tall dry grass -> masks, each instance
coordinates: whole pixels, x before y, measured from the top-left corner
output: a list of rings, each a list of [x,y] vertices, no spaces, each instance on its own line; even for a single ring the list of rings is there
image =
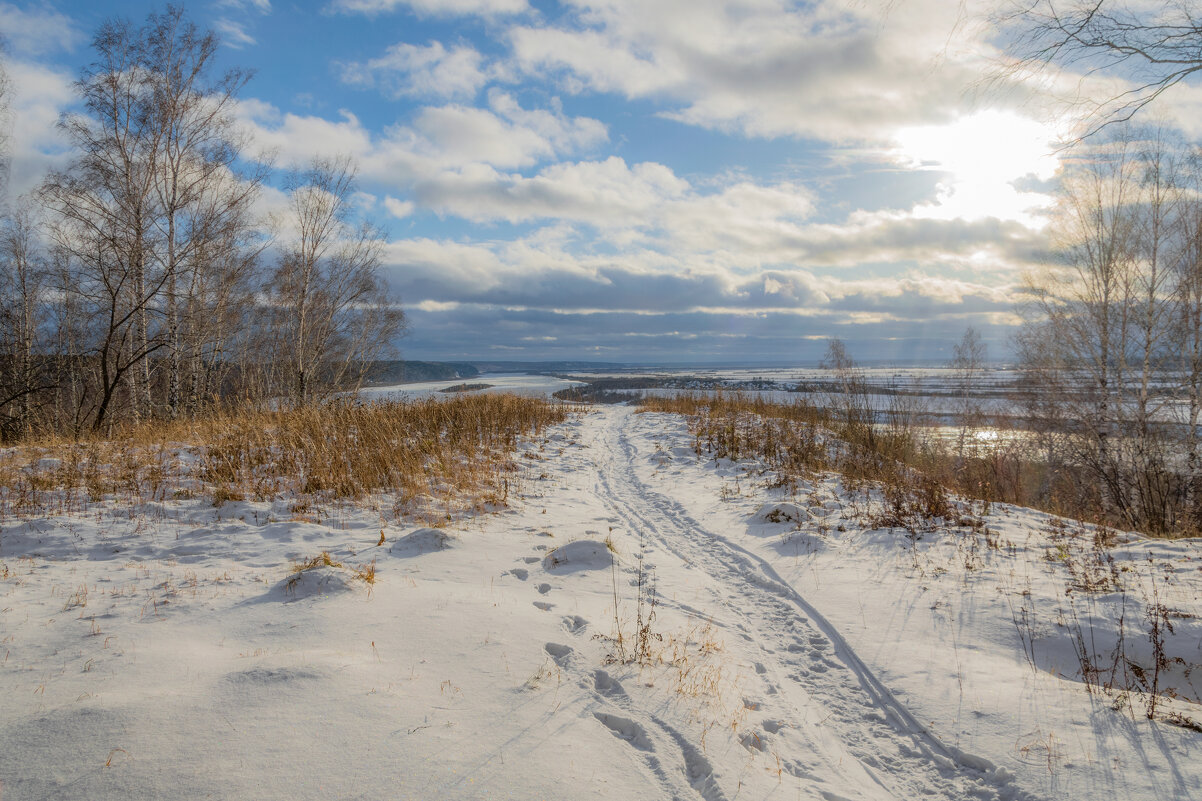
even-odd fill
[[[111,434],[72,441],[49,438],[0,451],[0,517],[79,512],[103,500],[133,505],[185,497],[209,497],[216,503],[242,499],[328,502],[379,493],[392,493],[398,514],[433,506],[503,505],[513,487],[516,465],[510,457],[521,436],[532,435],[566,418],[567,410],[562,404],[504,394],[483,394],[442,399],[361,403],[344,400],[286,410],[227,410],[189,421],[156,421],[115,429]]]
[[[752,457],[762,460],[767,467],[786,476],[799,476],[809,472],[827,469],[832,466],[823,432],[827,417],[821,409],[802,401],[786,404],[769,402],[758,396],[739,393],[718,392],[708,396],[684,393],[673,396],[650,396],[641,401],[643,410],[673,413],[688,416],[696,453],[735,460]]]
[[[920,529],[939,517],[960,517],[951,495],[986,503],[1007,503],[1034,508],[1091,523],[1112,526],[1120,523],[1105,516],[1098,489],[1080,468],[1045,460],[1035,446],[1018,438],[1004,438],[1002,442],[958,451],[948,440],[926,435],[922,426],[901,424],[891,418],[882,423],[870,423],[802,401],[778,403],[739,393],[718,393],[711,396],[689,395],[644,398],[643,409],[686,415],[697,453],[734,459],[756,458],[774,473],[777,485],[795,485],[809,474],[830,470],[880,490],[883,501],[882,523]],[[1176,535],[1193,535],[1185,530]]]

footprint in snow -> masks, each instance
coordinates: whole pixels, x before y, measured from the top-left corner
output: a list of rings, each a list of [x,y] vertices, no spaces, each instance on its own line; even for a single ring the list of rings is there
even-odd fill
[[[540,594],[546,595],[552,588],[549,583],[539,583],[536,588]]]
[[[766,735],[762,735],[756,732],[744,732],[739,738],[740,743],[744,748],[750,752],[763,752],[767,749],[766,739]]]
[[[594,712],[595,718],[604,725],[617,737],[628,742],[637,749],[645,751],[654,751],[653,746],[643,727],[630,719],[621,716],[600,712]]]
[[[795,778],[799,779],[812,781],[818,779],[815,775],[806,769],[804,765],[799,761],[783,760],[781,766],[784,771]]]
[[[587,620],[580,616],[567,616],[563,618],[563,623],[566,630],[573,634],[580,634],[588,624]]]
[[[626,694],[623,687],[619,681],[615,679],[606,671],[598,669],[594,675],[594,690],[600,694],[611,697],[624,697]]]
[[[549,611],[554,608],[554,604],[549,603],[545,602],[536,601],[532,604],[536,607],[544,611]]]
[[[515,568],[508,571],[508,573],[523,581],[528,580],[529,571],[524,568]]]
[[[572,647],[567,645],[551,642],[545,644],[545,651],[553,658],[555,662],[561,666],[567,662],[573,651]]]

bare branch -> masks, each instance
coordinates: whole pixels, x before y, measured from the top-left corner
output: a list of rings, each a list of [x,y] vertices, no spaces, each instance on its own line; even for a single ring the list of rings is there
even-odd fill
[[[1088,106],[1086,138],[1094,135],[1104,127],[1132,119],[1171,88],[1186,81],[1202,69],[1202,25],[1192,5],[1184,2],[1162,6],[1157,12],[1147,9],[1136,12],[1113,0],[1032,0],[998,17],[999,26],[1012,37],[1011,53],[1016,59],[1005,72],[1009,75],[1061,67],[1089,77],[1106,76],[1124,80],[1132,87],[1105,97],[1080,97],[1077,101]]]

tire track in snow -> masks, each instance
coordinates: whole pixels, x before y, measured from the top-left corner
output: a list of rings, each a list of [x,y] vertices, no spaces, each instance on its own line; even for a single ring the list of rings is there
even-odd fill
[[[868,797],[931,798],[1032,799],[1014,784],[1009,773],[988,761],[947,746],[925,728],[856,655],[836,629],[775,572],[767,561],[700,524],[675,500],[653,490],[637,476],[638,449],[629,433],[638,420],[630,409],[612,407],[597,413],[600,440],[594,452],[608,457],[597,463],[596,490],[602,501],[632,529],[705,574],[727,617],[739,621],[732,629],[759,646],[765,657],[755,668],[767,684],[774,708],[783,706],[786,718],[803,721],[796,729],[810,753],[791,754],[784,767],[795,777],[819,780],[807,767],[816,754],[843,779],[854,781]],[[829,712],[823,722],[805,722],[816,701]],[[670,732],[682,750],[688,744],[679,732]],[[844,754],[852,756],[856,765],[844,764]]]
[[[632,483],[634,476],[629,464],[630,457],[614,437],[614,429],[609,425],[596,452],[610,455],[605,465],[597,464],[596,494],[624,523],[631,531],[651,535],[657,544],[686,564],[693,565],[697,560],[673,538],[664,535],[659,526],[648,517],[656,508],[645,499],[624,497],[618,489]],[[715,602],[722,605],[726,618],[736,618],[736,624],[722,623],[717,615],[682,604],[672,603],[683,611],[702,618],[709,617],[722,628],[734,629],[745,639],[760,645],[764,657],[755,663],[756,673],[768,678],[767,686],[775,707],[783,707],[784,717],[792,721],[808,721],[809,708],[804,709],[775,694],[778,688],[806,680],[799,672],[781,676],[774,664],[777,660],[776,651],[763,646],[764,636],[758,640],[751,634],[764,632],[742,610],[748,595],[744,592],[731,592],[729,584],[719,584],[728,591],[723,593],[710,586]],[[806,739],[803,749],[806,755],[815,754],[827,765],[840,766],[834,786],[845,792],[849,786],[860,788],[860,798],[885,798],[894,797],[875,774],[874,766],[880,763],[870,757],[862,763],[846,746],[844,739],[835,742],[810,728],[798,728],[798,732]],[[782,770],[799,779],[809,779],[820,785],[823,780],[810,771],[809,760],[803,758],[789,759],[782,759]],[[794,626],[797,622],[795,612],[782,602],[769,602],[762,599],[756,602],[760,609],[771,609],[781,621],[781,626]],[[828,707],[823,710],[824,721],[841,712]],[[626,465],[615,466],[614,454],[621,454]],[[833,800],[844,799],[842,795],[822,793]],[[795,664],[796,671],[807,669]],[[916,791],[903,797],[918,795]]]

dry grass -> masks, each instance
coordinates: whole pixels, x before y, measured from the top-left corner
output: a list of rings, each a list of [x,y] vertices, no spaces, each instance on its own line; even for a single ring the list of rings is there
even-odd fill
[[[986,503],[1012,503],[1102,525],[1115,522],[1101,518],[1096,486],[1064,465],[1048,466],[1031,448],[1008,438],[1001,444],[958,453],[944,440],[925,436],[921,427],[898,421],[871,424],[803,402],[777,403],[738,393],[718,393],[712,396],[647,397],[643,409],[687,415],[696,453],[719,458],[759,460],[774,485],[795,488],[806,476],[828,470],[840,473],[858,485],[879,490],[882,501],[878,524],[919,531],[944,522],[959,524],[964,516],[951,495]]]
[[[374,559],[372,562],[353,569],[354,576],[371,587],[376,583],[376,563]]]
[[[288,590],[292,590],[305,572],[326,567],[338,569],[345,569],[345,565],[341,562],[335,560],[328,551],[322,551],[317,555],[293,564],[291,571],[292,576],[286,585]],[[364,582],[370,588],[376,583],[376,564],[374,560],[370,563],[349,569],[354,578]]]
[[[339,568],[343,567],[342,563],[335,561],[327,551],[323,551],[315,556],[297,563],[292,567],[292,573],[299,575],[307,571],[325,567]]]
[[[759,397],[735,393],[716,393],[710,397],[682,394],[671,397],[647,397],[643,402],[644,410],[674,413],[688,416],[696,453],[735,460],[752,457],[762,460],[768,468],[786,476],[797,476],[831,467],[823,434],[826,418],[820,409],[802,402],[786,404],[768,402]]]
[[[49,438],[0,451],[0,517],[77,513],[104,499],[132,505],[197,497],[211,498],[215,505],[242,500],[298,499],[298,507],[378,493],[392,493],[398,514],[438,508],[443,519],[452,506],[486,507],[505,505],[518,471],[511,457],[521,436],[535,434],[567,417],[564,405],[510,395],[490,394],[428,400],[361,403],[344,400],[296,409],[227,411],[191,421],[155,422],[119,429],[107,437],[70,441]]]

